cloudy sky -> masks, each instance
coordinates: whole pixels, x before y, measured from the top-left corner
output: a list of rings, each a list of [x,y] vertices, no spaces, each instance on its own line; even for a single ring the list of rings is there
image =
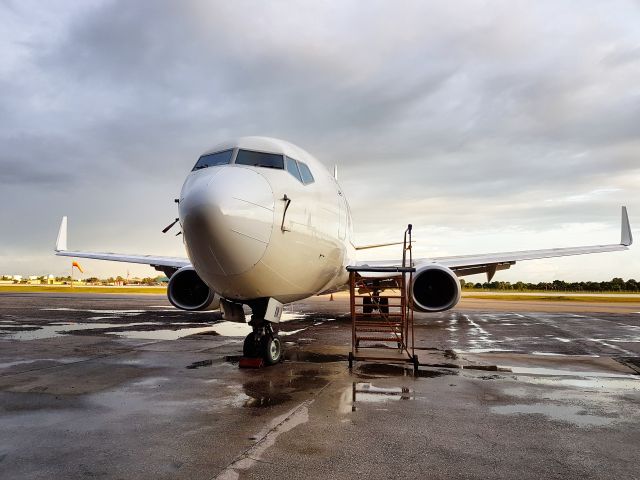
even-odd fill
[[[328,166],[339,164],[340,180],[352,206],[358,243],[396,241],[409,221],[415,225],[416,255],[429,256],[618,242],[620,205],[627,204],[636,237],[640,237],[640,3],[636,1],[525,2],[331,1],[299,2],[261,1],[0,1],[0,273],[66,274],[70,261],[51,255],[61,215],[69,215],[70,248],[183,255],[181,239],[159,233],[176,215],[175,199],[185,176],[201,152],[217,142],[240,135],[267,135],[286,139],[305,148]],[[550,261],[524,262],[496,277],[505,280],[603,280],[616,276],[640,278],[640,246],[633,251]],[[85,260],[88,275],[153,274],[152,268]],[[398,257],[397,248],[375,252],[381,258]]]

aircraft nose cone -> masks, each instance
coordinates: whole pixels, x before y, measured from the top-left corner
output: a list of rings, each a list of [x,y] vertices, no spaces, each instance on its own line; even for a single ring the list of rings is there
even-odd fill
[[[179,208],[185,242],[190,258],[198,272],[215,276],[226,276],[240,274],[252,268],[264,255],[270,239],[274,223],[274,195],[270,185],[264,176],[252,169],[231,166],[216,169],[211,172],[200,172],[184,189]]]

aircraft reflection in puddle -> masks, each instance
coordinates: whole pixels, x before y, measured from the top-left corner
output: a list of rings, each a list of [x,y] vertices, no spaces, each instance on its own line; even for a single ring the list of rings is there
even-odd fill
[[[406,387],[389,387],[391,388],[376,387],[370,383],[358,382],[353,382],[351,392],[351,412],[356,411],[356,402],[373,403],[384,403],[389,401],[410,400],[413,398],[413,391]]]

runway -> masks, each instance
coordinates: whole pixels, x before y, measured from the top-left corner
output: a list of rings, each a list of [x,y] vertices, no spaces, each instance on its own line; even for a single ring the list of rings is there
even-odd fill
[[[401,366],[360,363],[349,373],[345,355],[351,341],[346,297],[316,297],[288,307],[280,330],[287,347],[285,363],[262,370],[238,370],[237,361],[248,326],[223,322],[216,312],[191,313],[174,310],[164,296],[138,295],[0,294],[0,470],[5,478],[301,478],[637,478],[640,465],[637,454],[640,437],[640,304],[590,306],[561,303],[466,300],[454,311],[416,317],[417,346],[422,366],[417,379]]]

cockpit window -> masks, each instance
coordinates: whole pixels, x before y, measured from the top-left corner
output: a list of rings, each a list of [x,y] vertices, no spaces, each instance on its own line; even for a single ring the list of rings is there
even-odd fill
[[[279,154],[267,153],[244,150],[239,150],[235,162],[236,164],[279,169],[284,169],[284,160],[283,155]]]
[[[288,157],[285,157],[286,161],[286,168],[288,172],[302,183],[302,178],[299,170],[297,164],[296,160],[293,159]]]
[[[213,166],[229,164],[232,158],[233,150],[232,149],[219,152],[205,155],[201,156],[197,162],[192,170],[193,171]]]
[[[314,178],[309,168],[305,163],[299,162],[298,163],[298,167],[299,167],[302,179],[302,182],[306,185],[314,182]]]

